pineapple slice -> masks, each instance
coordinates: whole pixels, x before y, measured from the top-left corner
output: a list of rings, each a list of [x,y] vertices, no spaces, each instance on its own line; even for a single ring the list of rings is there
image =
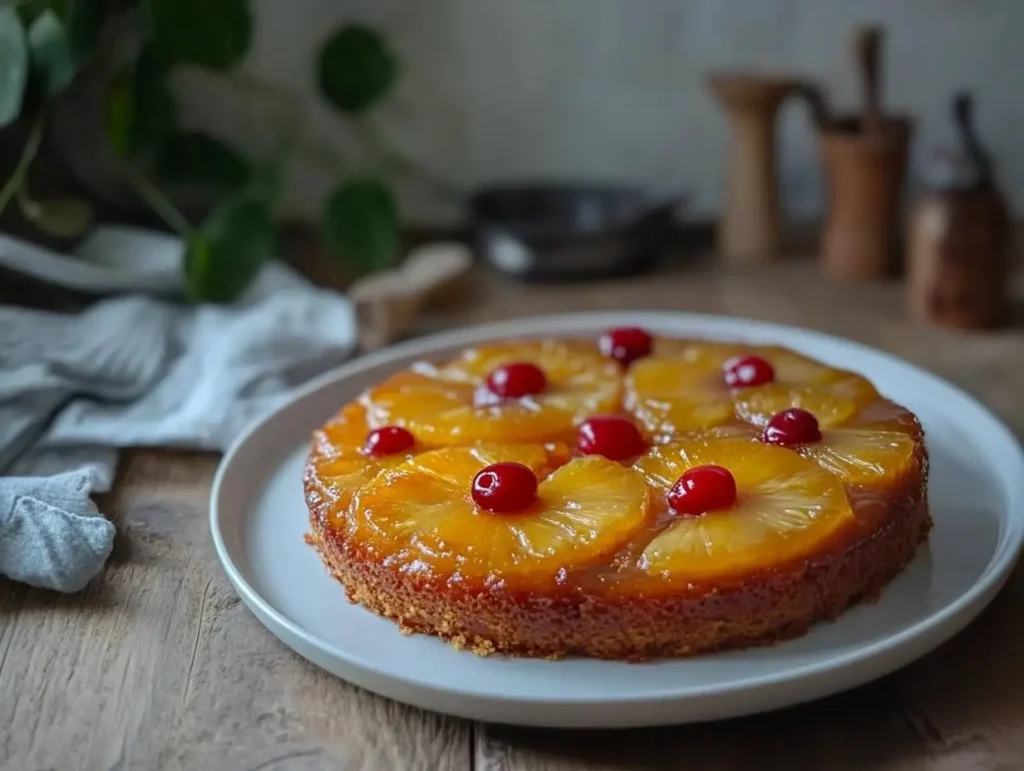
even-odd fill
[[[307,463],[307,479],[311,480],[317,493],[330,501],[332,524],[338,524],[339,512],[349,505],[355,492],[381,471],[396,468],[423,449],[418,445],[406,452],[380,457],[370,457],[364,451],[368,433],[372,430],[367,422],[365,408],[354,401],[344,406],[336,416],[313,434],[310,453]]]
[[[626,407],[651,434],[656,436],[671,436],[681,432],[704,429],[725,423],[733,417],[734,410],[722,377],[722,366],[732,357],[750,351],[742,346],[710,343],[681,343],[672,346],[661,344],[657,347],[657,355],[642,359],[632,364],[626,382]]]
[[[881,398],[871,383],[859,375],[831,367],[779,346],[767,346],[754,352],[770,362],[775,370],[775,381],[770,384],[734,390],[733,401],[737,417],[762,428],[773,415],[788,408],[799,407],[815,414],[823,428],[842,424],[867,407]]]
[[[448,447],[419,455],[389,474],[380,475],[359,492],[349,513],[359,543],[372,544],[380,555],[394,555],[404,563],[482,580],[513,576],[551,580],[562,569],[581,567],[614,552],[646,521],[648,494],[643,478],[633,470],[596,455],[574,459],[552,471],[563,458],[553,457],[550,451],[538,445],[478,445],[474,447]],[[474,478],[481,469],[495,462],[519,462],[533,469],[540,480],[536,501],[525,511],[509,514],[492,514],[477,506],[470,495]]]
[[[753,355],[761,356],[771,363],[775,371],[776,382],[785,383],[814,385],[832,382],[845,373],[827,365],[809,358],[789,349],[779,346],[765,346],[757,348],[752,351]]]
[[[739,344],[678,341],[659,341],[655,356],[646,358],[633,364],[626,381],[626,406],[649,432],[657,437],[668,437],[725,424],[737,415],[752,423],[769,406],[785,401],[788,408],[792,389],[824,386],[842,378],[838,371],[783,347]],[[731,390],[724,382],[723,369],[729,360],[742,356],[757,356],[766,360],[773,366],[775,378],[771,385]],[[762,419],[767,421],[772,412]]]
[[[901,431],[872,428],[838,428],[822,431],[822,440],[795,448],[802,456],[809,459],[850,485],[868,485],[880,482],[892,482],[902,474],[915,457],[916,445],[913,437]]]
[[[419,438],[437,445],[482,442],[541,442],[569,437],[579,422],[593,414],[617,411],[621,393],[621,378],[618,365],[602,356],[593,345],[546,341],[523,341],[470,349],[452,363],[440,368],[425,366],[399,373],[369,391],[365,399],[370,423],[374,426],[392,424],[404,426]],[[501,400],[488,391],[485,383],[488,375],[497,367],[512,362],[529,362],[541,367],[548,381],[544,393],[517,399]]]
[[[811,382],[790,382],[778,381],[767,385],[737,390],[733,398],[736,415],[742,419],[763,428],[774,414],[792,408],[801,408],[815,415],[823,429],[843,425],[869,406],[879,401],[881,397],[871,383],[861,376],[832,369],[828,374],[820,375]]]
[[[660,497],[661,510],[670,512],[664,497],[683,473],[696,466],[715,465],[729,469],[736,481],[738,498],[730,509],[697,516],[671,515],[670,524],[645,547],[639,565],[649,573],[696,581],[735,576],[773,567],[809,554],[838,531],[855,520],[841,480],[790,450],[738,438],[710,438],[655,447],[634,464]]]

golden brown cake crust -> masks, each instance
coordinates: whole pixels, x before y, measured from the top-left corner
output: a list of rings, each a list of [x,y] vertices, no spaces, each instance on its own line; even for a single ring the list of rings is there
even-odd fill
[[[916,443],[913,458],[882,490],[848,489],[855,522],[835,535],[812,556],[713,586],[669,585],[653,590],[651,580],[616,585],[613,580],[571,581],[547,591],[510,588],[505,582],[473,583],[427,573],[413,575],[347,535],[335,516],[336,501],[318,474],[312,455],[305,474],[305,489],[311,527],[309,539],[332,575],[343,585],[349,600],[397,623],[404,632],[432,634],[480,654],[496,653],[553,658],[576,655],[623,660],[689,656],[712,651],[770,644],[805,633],[814,622],[836,618],[853,603],[874,600],[911,559],[932,528],[927,501],[928,458],[920,425],[910,413],[892,405],[904,415]]]

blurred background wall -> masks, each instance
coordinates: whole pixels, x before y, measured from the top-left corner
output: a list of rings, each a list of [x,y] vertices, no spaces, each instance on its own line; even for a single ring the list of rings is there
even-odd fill
[[[300,93],[312,129],[324,142],[352,147],[344,125],[317,99],[311,61],[326,32],[340,22],[359,18],[384,28],[404,65],[401,86],[377,116],[383,128],[418,159],[467,187],[493,180],[537,175],[634,180],[660,189],[681,186],[693,191],[696,215],[714,215],[720,203],[727,136],[724,118],[703,87],[701,74],[715,67],[791,70],[821,79],[838,105],[849,106],[857,97],[849,40],[853,24],[873,20],[885,25],[886,106],[911,112],[919,122],[913,162],[917,170],[927,146],[948,134],[947,104],[953,88],[975,88],[979,128],[997,160],[1001,180],[1017,213],[1024,209],[1024,106],[1018,74],[1024,69],[1024,3],[1019,0],[462,0],[259,0],[257,39],[246,69]],[[802,105],[792,102],[781,116],[781,176],[785,208],[792,217],[812,217],[821,210],[823,195],[808,116]],[[261,142],[260,115],[224,86],[190,78],[181,84],[190,123],[251,146]],[[314,211],[331,178],[309,162],[295,167],[290,186],[290,204],[298,213]],[[449,221],[455,213],[423,190],[402,189],[403,204],[410,219],[429,223]]]

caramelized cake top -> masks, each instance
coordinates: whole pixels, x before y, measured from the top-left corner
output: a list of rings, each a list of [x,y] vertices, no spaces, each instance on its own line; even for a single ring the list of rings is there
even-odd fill
[[[421,363],[391,376],[350,403],[315,434],[307,470],[307,495],[326,518],[327,531],[351,552],[403,573],[458,586],[553,592],[630,593],[706,593],[766,574],[801,570],[808,562],[842,551],[872,530],[902,497],[919,497],[927,459],[920,425],[912,413],[884,398],[864,376],[829,366],[782,347],[650,337],[642,329],[613,330],[597,340],[517,340],[471,347],[449,361]]]

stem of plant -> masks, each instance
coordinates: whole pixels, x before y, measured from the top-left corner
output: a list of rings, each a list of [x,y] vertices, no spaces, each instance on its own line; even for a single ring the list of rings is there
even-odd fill
[[[381,160],[397,174],[405,176],[418,177],[434,189],[436,193],[452,201],[462,200],[463,194],[458,186],[427,168],[418,160],[398,148],[370,121],[357,119],[352,121],[356,133],[364,143],[371,147]]]
[[[45,116],[41,112],[36,118],[32,126],[21,155],[17,164],[11,175],[0,190],[0,216],[4,211],[18,190],[24,185],[27,174],[38,151],[42,140],[45,124]]]
[[[287,132],[294,141],[292,146],[314,162],[329,167],[340,177],[350,171],[350,166],[332,149],[316,141],[303,130],[305,125],[305,112],[302,102],[294,93],[283,87],[263,81],[243,71],[237,71],[231,74],[231,82],[240,89],[280,105],[282,131]],[[439,194],[453,201],[460,201],[464,195],[457,185],[427,168],[419,161],[398,148],[371,123],[354,118],[351,122],[360,140],[375,152],[383,163],[398,175],[416,177],[422,180]]]
[[[231,72],[230,82],[238,89],[265,100],[276,106],[278,114],[276,130],[278,134],[277,151],[288,156],[293,152],[298,144],[298,138],[305,121],[305,109],[298,96],[286,88],[259,79],[241,70]]]
[[[278,102],[293,121],[303,114],[302,103],[298,96],[285,87],[264,81],[242,70],[235,70],[229,74],[229,81],[238,89],[263,98],[272,102]]]
[[[271,162],[279,168],[286,167],[297,152],[303,152],[309,155],[310,150],[303,135],[306,121],[304,105],[297,95],[281,86],[263,81],[244,71],[236,70],[229,75],[230,82],[239,90],[270,103],[276,110],[276,124],[275,159]],[[332,168],[336,166],[337,159],[328,154],[315,157],[315,162]],[[270,205],[274,207],[281,192],[276,190]]]
[[[177,235],[183,239],[187,239],[192,233],[192,228],[188,221],[167,197],[137,169],[131,169],[128,173],[129,180],[138,194]]]
[[[38,203],[31,198],[26,184],[22,184],[18,189],[16,193],[16,197],[20,209],[32,220],[34,213],[38,211],[40,207]]]
[[[337,151],[320,142],[306,131],[298,138],[297,149],[308,160],[324,168],[330,169],[335,175],[340,177],[352,172],[351,165],[346,162]]]

